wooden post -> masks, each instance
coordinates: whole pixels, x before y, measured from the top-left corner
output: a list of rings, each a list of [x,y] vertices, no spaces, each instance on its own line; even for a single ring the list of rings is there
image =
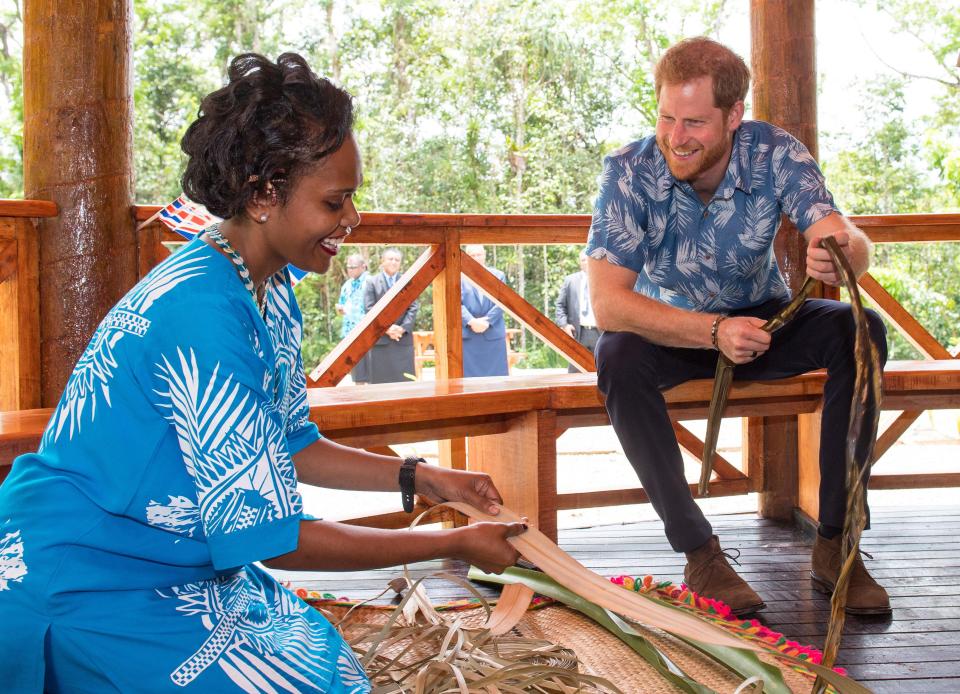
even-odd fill
[[[455,227],[447,227],[444,232],[443,255],[444,266],[442,272],[433,281],[435,377],[438,381],[462,377],[461,295],[460,286],[461,264],[460,229]],[[438,441],[438,453],[440,465],[454,469],[467,469],[467,443],[464,437],[451,438]],[[466,524],[467,520],[462,514],[454,513],[452,524],[457,526]]]
[[[433,280],[434,326],[434,344],[436,356],[435,368],[436,380],[443,380],[463,377],[461,318],[461,293],[460,289],[461,263],[460,232],[458,228],[450,227],[445,230],[443,248],[443,271]]]
[[[133,191],[132,146],[132,0],[92,0],[66,3],[55,0],[32,0],[24,5],[24,184],[26,197],[57,202],[59,217],[39,220],[40,332],[40,390],[42,405],[54,406],[76,362],[106,311],[137,281],[136,250],[132,213]]]
[[[553,540],[557,539],[556,447],[556,413],[551,410],[535,410],[512,417],[508,432],[469,438],[470,468],[485,472],[491,475],[503,497],[504,503],[522,516],[526,516],[531,524]]]
[[[788,1],[751,0],[752,62],[753,83],[752,92],[753,118],[773,123],[791,133],[807,146],[813,156],[817,157],[815,35],[815,0],[792,0]],[[798,457],[796,416],[795,417],[749,418],[745,440],[748,446],[747,458],[754,470],[758,464],[764,466],[758,511],[764,517],[789,520],[798,498],[797,465]],[[805,277],[805,242],[785,216],[775,242],[775,252],[781,269],[792,291],[798,291]]]

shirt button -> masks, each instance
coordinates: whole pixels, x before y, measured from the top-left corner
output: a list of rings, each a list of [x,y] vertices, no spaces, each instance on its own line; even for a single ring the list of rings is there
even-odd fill
[[[702,218],[707,218],[709,213],[709,209],[705,209],[702,216],[704,217]]]
[[[712,255],[708,253],[709,254],[704,254],[704,259],[706,260],[710,260],[712,259]]]

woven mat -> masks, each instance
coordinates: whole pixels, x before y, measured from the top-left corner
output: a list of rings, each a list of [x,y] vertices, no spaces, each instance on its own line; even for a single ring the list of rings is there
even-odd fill
[[[627,694],[647,694],[673,693],[679,691],[666,681],[636,653],[614,636],[584,616],[559,604],[529,611],[514,630],[514,635],[548,640],[574,650],[582,665],[581,671],[607,678]],[[732,692],[741,684],[741,680],[711,659],[662,631],[638,626],[636,630],[665,653],[692,678],[718,692]],[[358,607],[340,625],[347,638],[366,625],[386,623],[390,610],[372,607]],[[780,668],[786,683],[795,692],[809,692],[813,680],[763,654],[762,659]],[[486,619],[485,611],[478,607],[444,613],[444,620],[461,619],[467,627],[479,628]],[[334,623],[342,621],[349,608],[341,605],[329,604],[320,607]]]

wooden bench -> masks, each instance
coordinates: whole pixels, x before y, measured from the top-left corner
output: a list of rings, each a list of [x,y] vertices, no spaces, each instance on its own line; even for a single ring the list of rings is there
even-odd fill
[[[531,518],[546,534],[556,537],[556,511],[642,502],[648,499],[641,488],[558,494],[556,488],[556,438],[568,428],[608,424],[594,374],[554,374],[538,376],[458,379],[447,381],[310,389],[311,417],[327,437],[348,445],[369,448],[422,441],[467,437],[469,468],[490,472],[510,506]],[[884,410],[960,409],[960,360],[891,362],[884,373]],[[733,383],[726,417],[764,417],[800,415],[802,432],[816,423],[825,373],[814,372],[778,381]],[[0,471],[19,453],[35,450],[51,410],[0,413]],[[776,460],[749,460],[743,471],[718,457],[713,463],[718,477],[711,483],[711,496],[767,491]],[[685,383],[664,392],[673,420],[705,419],[713,384],[708,379]],[[934,475],[874,476],[870,487],[925,486],[960,486],[960,472]],[[816,489],[816,452],[808,438],[800,459],[800,485]],[[405,524],[406,515],[395,514],[363,521],[386,526]],[[696,454],[699,440],[678,426],[679,443]],[[808,502],[804,509],[816,515]]]

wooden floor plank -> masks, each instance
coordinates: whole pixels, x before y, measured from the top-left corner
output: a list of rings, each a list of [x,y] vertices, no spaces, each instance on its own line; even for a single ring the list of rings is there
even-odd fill
[[[876,694],[957,694],[960,690],[960,678],[954,679],[927,679],[884,681],[863,681],[861,682]]]

